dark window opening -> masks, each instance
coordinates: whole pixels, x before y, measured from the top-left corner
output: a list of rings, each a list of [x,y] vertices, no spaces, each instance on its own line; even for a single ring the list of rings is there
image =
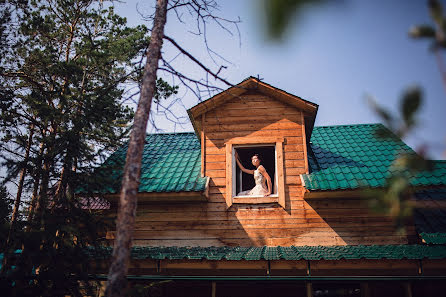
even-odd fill
[[[313,283],[313,296],[316,297],[358,297],[362,296],[359,284],[337,283],[319,283],[315,282],[317,283]]]
[[[254,170],[255,166],[251,164],[251,159],[253,155],[258,154],[260,158],[262,164],[265,168],[271,179],[272,187],[272,194],[277,194],[276,183],[276,161],[275,146],[252,146],[248,147],[237,147],[233,149],[238,153],[241,162],[245,168]],[[253,175],[242,172],[239,167],[235,163],[235,184],[235,194],[244,191],[252,189],[255,185],[255,183]]]

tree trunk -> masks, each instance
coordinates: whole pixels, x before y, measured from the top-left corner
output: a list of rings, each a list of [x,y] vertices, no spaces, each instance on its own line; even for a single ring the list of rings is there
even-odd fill
[[[127,284],[126,276],[128,271],[128,267],[137,203],[136,196],[139,185],[142,154],[151,105],[155,90],[157,76],[156,75],[160,58],[167,13],[167,4],[168,0],[157,0],[156,10],[150,42],[147,54],[147,59],[143,76],[140,98],[135,115],[126,157],[121,190],[116,229],[116,238],[114,244],[113,257],[108,276],[108,282],[106,291],[106,295],[110,297],[124,296],[124,292]]]
[[[38,197],[38,191],[40,183],[41,174],[42,160],[45,146],[44,143],[45,142],[41,142],[39,147],[39,151],[36,162],[33,176],[34,182],[32,195],[31,202],[28,212],[26,231],[29,231],[32,224]],[[43,133],[44,137],[46,135],[46,131],[44,131]]]
[[[26,169],[28,162],[30,151],[32,145],[32,141],[34,132],[34,126],[32,123],[29,128],[29,135],[27,144],[25,152],[23,168],[21,170],[16,197],[12,214],[10,226],[6,245],[8,248],[9,246],[12,234],[14,231],[15,225],[17,218],[19,210],[23,188],[25,178],[26,174]]]
[[[34,228],[40,229],[43,225],[43,221],[44,215],[47,209],[49,184],[51,171],[54,163],[56,137],[57,133],[57,124],[53,123],[49,131],[48,138],[44,140],[44,148],[42,156],[43,164],[41,175],[40,187],[36,202],[34,214],[34,220],[32,226]]]

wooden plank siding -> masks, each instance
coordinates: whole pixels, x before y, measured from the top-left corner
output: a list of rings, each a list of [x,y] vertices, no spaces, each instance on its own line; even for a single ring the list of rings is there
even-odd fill
[[[232,100],[208,112],[200,118],[202,125],[201,142],[206,155],[201,158],[205,163],[203,173],[210,178],[208,202],[142,204],[138,205],[134,237],[134,245],[171,246],[247,246],[334,245],[407,244],[416,231],[408,227],[406,236],[396,233],[392,219],[372,212],[358,198],[334,199],[326,200],[322,199],[304,200],[305,190],[301,184],[300,175],[307,172],[305,130],[302,111],[263,95],[246,95]],[[235,137],[283,137],[283,155],[285,182],[285,207],[276,204],[234,204],[228,209],[225,199],[226,191],[226,154],[225,143]],[[108,232],[108,238],[114,239],[114,232]]]

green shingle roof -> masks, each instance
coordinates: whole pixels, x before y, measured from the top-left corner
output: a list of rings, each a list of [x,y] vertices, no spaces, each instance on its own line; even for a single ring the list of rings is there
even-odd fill
[[[386,179],[392,172],[391,164],[401,153],[414,154],[416,153],[381,124],[365,124],[361,125],[347,125],[314,127],[311,139],[311,150],[308,157],[310,170],[310,174],[301,175],[308,190],[335,190],[356,189],[362,187],[381,187],[385,185]],[[421,186],[446,185],[446,161],[434,161],[434,170],[420,173],[409,177],[412,185]],[[387,137],[377,136],[379,132]]]
[[[168,133],[164,134],[151,134],[146,137],[143,154],[139,192],[169,192],[192,191],[204,191],[206,184],[206,178],[201,177],[200,173],[201,165],[201,152],[200,143],[194,133]],[[112,154],[100,168],[98,174],[106,175],[109,181],[101,191],[104,193],[117,193],[120,187],[122,176],[122,169],[124,165],[128,146],[125,145]]]
[[[385,185],[386,179],[392,172],[391,163],[402,153],[416,153],[381,124],[365,124],[363,125],[348,125],[315,127],[311,139],[311,146],[308,157],[310,169],[310,174],[302,175],[305,187],[310,190],[333,190],[356,189],[362,187],[380,187]],[[200,144],[194,133],[168,133],[147,135],[143,156],[141,176],[139,192],[168,192],[191,191],[203,191],[206,184],[206,178],[200,177],[201,160],[200,155]],[[120,187],[122,172],[127,146],[123,146],[108,159],[98,172],[102,172],[109,180],[100,191],[104,193],[116,193]],[[434,170],[410,177],[412,185],[419,186],[446,185],[446,161],[435,161]],[[385,138],[377,136],[378,130],[387,134]]]
[[[131,253],[131,257],[136,260],[149,259],[162,260],[166,259],[173,260],[180,260],[184,259],[195,260],[230,260],[234,261],[243,260],[329,260],[352,259],[446,259],[446,246],[410,245],[376,245],[366,246],[360,245],[356,246],[348,245],[346,246],[310,246],[270,247],[266,246],[258,247],[149,247],[133,247]],[[108,252],[111,253],[111,247]]]

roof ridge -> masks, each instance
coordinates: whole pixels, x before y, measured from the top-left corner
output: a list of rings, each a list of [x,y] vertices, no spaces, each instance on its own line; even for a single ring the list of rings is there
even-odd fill
[[[195,132],[191,131],[184,131],[182,132],[169,132],[153,133],[146,133],[146,136],[157,135],[167,135],[184,134],[195,134]]]
[[[387,128],[384,124],[380,123],[360,123],[358,124],[344,124],[330,125],[314,126],[314,128],[332,127],[338,127],[347,126],[345,127],[352,126],[367,126],[365,125],[374,126],[383,126]]]

